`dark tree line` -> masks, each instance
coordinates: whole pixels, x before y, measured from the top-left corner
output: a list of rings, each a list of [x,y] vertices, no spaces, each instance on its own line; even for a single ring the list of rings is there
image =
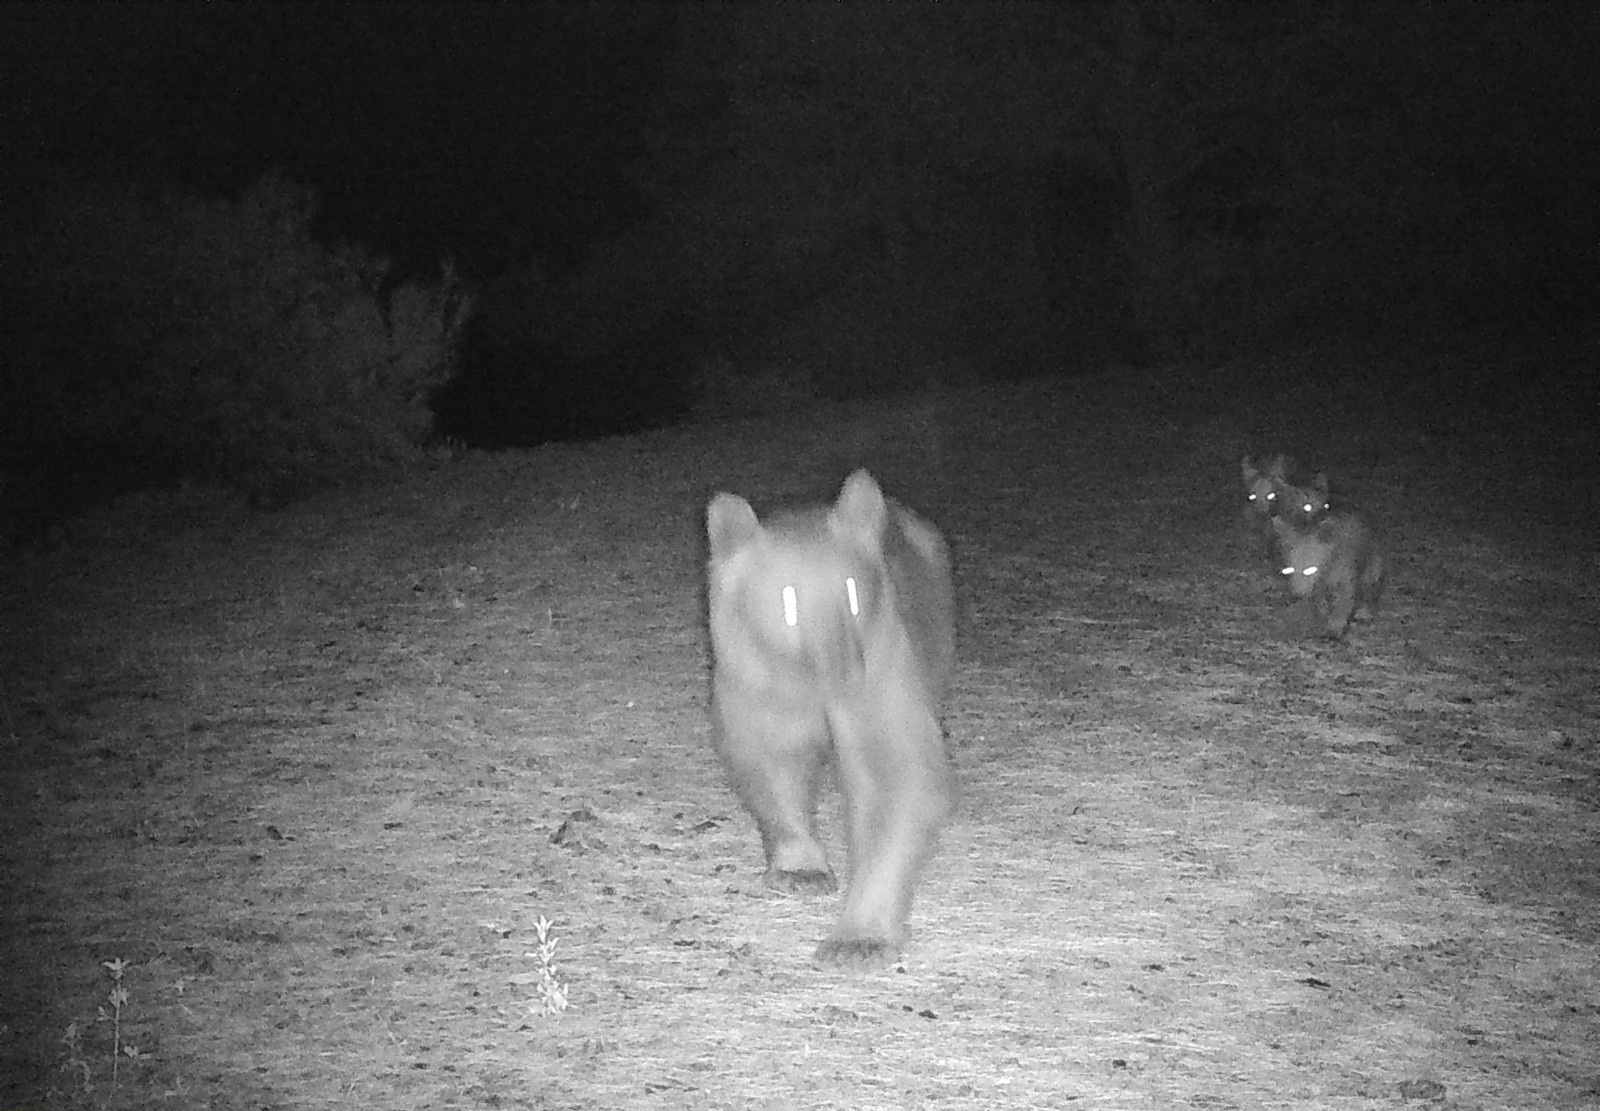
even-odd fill
[[[394,260],[385,281],[400,285],[452,255],[477,295],[456,378],[435,399],[447,429],[495,445],[632,429],[694,413],[738,410],[738,399],[840,397],[944,382],[1081,369],[1190,351],[1360,336],[1451,335],[1489,329],[1585,332],[1597,318],[1597,9],[1589,3],[1170,2],[1052,3],[971,0],[921,4],[676,3],[512,5],[239,5],[111,18],[101,6],[6,11],[7,139],[22,154],[6,184],[7,245],[25,238],[50,196],[25,169],[32,162],[234,196],[273,166],[317,188],[320,237],[347,236]]]
[[[633,337],[649,335],[679,363],[638,363],[640,373],[674,377],[661,391],[690,390],[708,362],[748,375],[808,373],[812,393],[842,395],[907,385],[950,368],[977,377],[1071,369],[1204,347],[1525,327],[1561,332],[1592,328],[1597,236],[1596,14],[1585,4],[1220,4],[1150,1],[1111,4],[687,5],[669,8],[674,44],[663,65],[631,176],[651,214],[620,235],[596,242],[558,284],[515,312],[528,319],[553,315],[543,335],[576,366],[626,363]],[[864,335],[893,336],[918,366],[893,365]]]

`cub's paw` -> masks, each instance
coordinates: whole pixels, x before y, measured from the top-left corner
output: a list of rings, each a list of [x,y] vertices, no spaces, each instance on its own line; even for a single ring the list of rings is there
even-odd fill
[[[900,958],[900,945],[885,937],[830,937],[819,945],[814,955],[814,961],[822,967],[862,972],[879,971],[893,966]]]
[[[791,894],[828,894],[837,890],[838,884],[835,876],[830,870],[785,870],[771,869],[765,873],[765,883],[772,889]]]

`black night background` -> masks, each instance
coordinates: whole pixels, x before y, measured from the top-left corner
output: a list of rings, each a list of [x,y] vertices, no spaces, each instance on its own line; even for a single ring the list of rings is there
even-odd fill
[[[45,518],[131,482],[213,478],[277,500],[383,456],[395,439],[494,448],[625,432],[787,399],[850,397],[928,387],[930,379],[995,380],[1324,342],[1413,346],[1577,343],[1594,332],[1597,265],[1596,15],[1591,4],[427,4],[6,5],[3,29],[6,494],[14,518]],[[326,313],[410,368],[377,386],[389,420],[341,442],[315,415],[317,387],[253,356],[266,315],[299,312],[319,281]],[[362,298],[385,313],[407,285],[421,296],[402,337],[393,320],[352,323]],[[261,289],[218,292],[220,266],[233,284],[272,269],[281,304]],[[298,357],[345,361],[327,376],[368,373],[301,338]],[[205,204],[218,224],[203,247],[192,224]],[[345,266],[335,308],[319,267]],[[276,434],[253,417],[277,410]]]

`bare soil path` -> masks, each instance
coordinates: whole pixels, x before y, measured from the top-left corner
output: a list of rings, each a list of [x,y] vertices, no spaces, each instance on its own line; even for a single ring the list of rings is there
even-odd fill
[[[338,491],[270,516],[249,516],[216,501],[136,500],[85,525],[69,548],[17,553],[0,566],[0,883],[0,1107],[423,1108],[1332,1107],[1600,1107],[1600,625],[1593,483],[1571,469],[1593,447],[1577,418],[1519,438],[1447,403],[1373,402],[1372,371],[1307,356],[1255,366],[1046,381],[466,460],[384,486]],[[701,598],[703,505],[716,489],[741,493],[763,510],[788,499],[826,499],[861,465],[950,537],[963,601],[961,665],[947,723],[965,798],[920,891],[903,967],[853,979],[808,964],[836,903],[781,897],[762,887],[759,845],[708,749]],[[1300,638],[1270,569],[1239,542],[1237,459],[1265,437],[1318,459],[1385,534],[1395,564],[1385,610],[1341,644]],[[1518,396],[1522,427],[1574,403]]]

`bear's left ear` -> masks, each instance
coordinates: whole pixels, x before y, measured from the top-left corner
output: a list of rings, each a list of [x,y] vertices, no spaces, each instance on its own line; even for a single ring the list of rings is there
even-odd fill
[[[881,535],[887,512],[884,496],[876,481],[865,469],[853,473],[846,481],[831,514],[833,521],[844,529],[867,538],[875,538]]]
[[[719,493],[712,500],[707,509],[707,527],[710,557],[715,561],[720,561],[734,554],[760,535],[762,527],[751,505],[744,498],[728,493]]]

